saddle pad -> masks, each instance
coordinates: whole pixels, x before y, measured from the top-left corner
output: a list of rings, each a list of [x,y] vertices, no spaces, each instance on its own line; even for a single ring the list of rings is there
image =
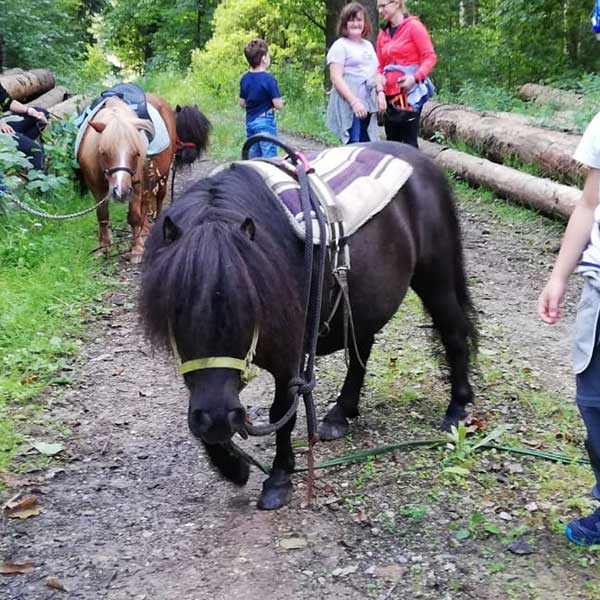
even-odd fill
[[[414,168],[406,161],[361,145],[349,145],[330,149],[317,153],[306,154],[314,173],[308,176],[324,208],[324,214],[333,220],[342,222],[346,238],[351,235],[387,205],[412,174]],[[305,238],[304,218],[302,213],[299,184],[294,178],[277,165],[277,160],[252,159],[238,163],[251,167],[261,174],[266,183],[281,201],[293,229],[301,239]],[[313,244],[319,244],[319,230],[317,221],[313,218]],[[333,204],[336,210],[330,210]],[[328,238],[329,243],[329,228],[327,228]]]
[[[148,103],[147,108],[150,118],[154,126],[155,132],[153,139],[149,143],[147,151],[147,156],[152,156],[158,154],[166,149],[170,143],[170,139],[166,125],[163,118],[155,107]],[[77,117],[75,124],[79,127],[74,146],[74,156],[76,162],[77,160],[79,147],[84,134],[90,122],[94,117],[98,111],[102,109],[108,98],[105,98],[92,108],[88,107],[82,114]]]

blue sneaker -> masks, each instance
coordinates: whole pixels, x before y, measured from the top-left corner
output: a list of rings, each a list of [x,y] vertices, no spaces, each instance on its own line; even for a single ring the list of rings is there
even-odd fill
[[[591,515],[572,521],[565,526],[565,536],[572,542],[581,546],[590,546],[600,544],[600,508],[597,508]]]

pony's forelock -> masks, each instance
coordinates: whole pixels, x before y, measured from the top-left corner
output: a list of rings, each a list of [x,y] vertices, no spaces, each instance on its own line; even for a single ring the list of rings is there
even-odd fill
[[[280,273],[284,270],[270,231],[265,231],[264,222],[273,219],[273,200],[258,193],[253,185],[252,205],[248,205],[249,180],[227,175],[205,180],[195,185],[163,214],[156,224],[146,244],[145,264],[140,297],[140,312],[147,335],[154,343],[168,348],[170,344],[170,324],[183,336],[234,354],[241,335],[247,337],[254,327],[260,327],[274,310],[281,312],[282,318],[287,319],[287,312],[296,308],[292,293],[286,292],[286,281],[280,281]],[[251,240],[242,227],[249,215],[261,221],[256,241]],[[173,241],[163,237],[163,225],[167,216],[180,232],[179,237]]]

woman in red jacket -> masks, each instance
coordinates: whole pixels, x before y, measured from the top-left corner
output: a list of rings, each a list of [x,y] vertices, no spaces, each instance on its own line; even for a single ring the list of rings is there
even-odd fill
[[[376,51],[379,63],[378,70],[379,75],[377,88],[379,109],[386,112],[384,122],[387,139],[406,143],[418,148],[418,132],[420,112],[424,103],[435,92],[428,76],[436,63],[437,58],[428,31],[418,18],[407,14],[404,0],[377,0],[378,12],[385,23],[377,38]]]

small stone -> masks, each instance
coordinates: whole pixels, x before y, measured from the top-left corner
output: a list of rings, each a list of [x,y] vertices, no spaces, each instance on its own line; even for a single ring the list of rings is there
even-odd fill
[[[518,555],[528,555],[534,553],[534,551],[530,544],[523,540],[517,540],[506,547],[512,553]]]

